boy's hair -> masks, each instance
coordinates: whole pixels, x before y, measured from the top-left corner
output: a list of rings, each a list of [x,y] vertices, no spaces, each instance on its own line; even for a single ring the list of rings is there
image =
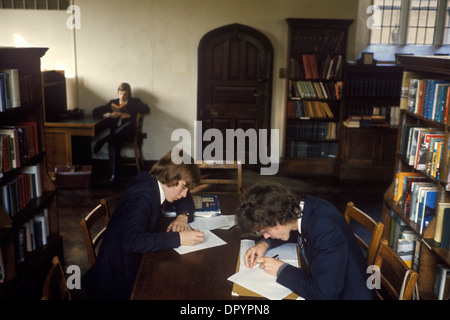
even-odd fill
[[[186,181],[186,188],[192,189],[196,187],[200,182],[200,171],[198,167],[191,158],[191,163],[185,163],[175,164],[171,157],[172,151],[170,151],[161,158],[158,162],[154,164],[150,171],[150,175],[155,178],[160,182],[170,187],[177,185],[179,180],[183,180]]]
[[[128,96],[131,97],[132,95],[131,90],[131,86],[127,83],[120,83],[118,87],[118,91],[126,91],[128,92]]]
[[[266,227],[274,227],[278,223],[282,225],[294,220],[299,219],[301,215],[301,210],[298,199],[286,188],[280,184],[274,183],[263,183],[252,186],[245,195],[236,213],[236,221],[237,227],[243,235],[249,236],[256,235],[262,229]]]

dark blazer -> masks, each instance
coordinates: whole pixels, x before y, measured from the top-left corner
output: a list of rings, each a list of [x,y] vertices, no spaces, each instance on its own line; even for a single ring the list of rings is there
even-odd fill
[[[331,300],[346,299],[354,300],[359,299],[375,299],[375,292],[367,287],[366,282],[370,275],[366,273],[367,266],[361,249],[350,227],[340,212],[329,201],[307,196],[304,205],[301,226],[301,233],[303,240],[304,254],[308,263],[309,272],[289,265],[278,274],[277,282],[285,286],[306,299],[327,299]],[[271,247],[281,242],[270,239]]]
[[[132,97],[128,97],[128,101],[126,106],[124,106],[124,110],[132,116],[126,119],[121,120],[124,122],[132,121],[133,125],[136,121],[136,118],[138,113],[146,114],[150,112],[150,109],[148,105],[144,103],[138,98]],[[93,111],[93,116],[97,118],[101,118],[105,113],[112,112],[112,108],[111,104],[113,103],[119,106],[119,99],[112,99],[107,104],[97,107]]]
[[[125,192],[120,202],[112,215],[101,244],[96,262],[82,277],[82,286],[86,293],[93,299],[129,299],[140,264],[144,252],[180,247],[180,238],[178,232],[155,232],[163,215],[161,209],[159,188],[156,179],[151,177],[148,172],[141,172],[133,180]],[[195,208],[192,198],[189,194],[186,198],[176,201],[177,213],[186,212],[193,213]]]

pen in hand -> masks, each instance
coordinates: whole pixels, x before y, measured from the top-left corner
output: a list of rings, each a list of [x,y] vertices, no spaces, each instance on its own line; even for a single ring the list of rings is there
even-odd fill
[[[277,259],[279,258],[279,255],[278,254],[274,254],[276,255],[272,256],[272,258]]]

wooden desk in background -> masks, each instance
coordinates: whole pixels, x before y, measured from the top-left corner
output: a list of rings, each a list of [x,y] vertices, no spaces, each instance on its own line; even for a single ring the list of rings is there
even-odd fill
[[[58,122],[45,122],[45,138],[46,148],[47,166],[49,173],[54,173],[54,169],[56,165],[73,165],[72,142],[72,137],[76,136],[83,137],[94,137],[101,132],[109,128],[112,124],[109,118],[99,119],[95,118],[91,115],[87,115],[81,119],[64,119]]]
[[[240,249],[240,236],[234,227],[228,230],[213,230],[213,232],[228,244],[212,248],[201,250],[181,255],[173,249],[144,253],[131,298],[135,300],[221,300],[236,299],[237,297],[231,295],[233,286],[232,282],[226,279],[235,273]],[[239,205],[238,195],[218,195],[222,214],[234,214]]]

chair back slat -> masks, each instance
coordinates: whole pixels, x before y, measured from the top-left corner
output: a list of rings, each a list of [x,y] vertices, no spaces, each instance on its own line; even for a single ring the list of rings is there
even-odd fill
[[[105,232],[110,218],[110,214],[108,206],[105,200],[101,199],[99,204],[80,221],[80,225],[82,232],[87,254],[89,265],[92,266],[95,262],[97,257],[96,250],[103,237],[104,233]],[[98,224],[100,224],[100,227],[96,228]],[[98,231],[93,229],[101,229]],[[103,222],[101,221],[103,218]]]

